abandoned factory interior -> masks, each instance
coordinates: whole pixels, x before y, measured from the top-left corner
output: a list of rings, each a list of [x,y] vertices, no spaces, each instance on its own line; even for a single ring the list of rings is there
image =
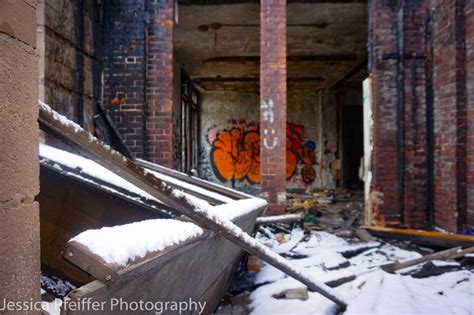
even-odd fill
[[[0,271],[0,314],[253,314],[474,314],[474,0],[0,0]]]

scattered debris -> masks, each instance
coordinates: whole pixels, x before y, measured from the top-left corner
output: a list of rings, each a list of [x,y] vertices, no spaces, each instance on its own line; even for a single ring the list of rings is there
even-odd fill
[[[274,298],[279,299],[298,299],[304,301],[308,299],[308,292],[307,288],[303,287],[305,288],[289,289],[281,293],[273,295]]]
[[[340,233],[341,237],[325,231],[308,231],[295,224],[285,236],[286,243],[277,242],[275,233],[257,234],[259,240],[291,261],[293,265],[303,268],[345,297],[348,301],[348,306],[344,314],[372,314],[376,313],[383,314],[393,313],[402,314],[429,313],[450,314],[455,309],[467,314],[472,312],[474,269],[472,265],[464,263],[465,259],[458,261],[446,261],[434,260],[422,263],[391,274],[381,270],[380,266],[399,261],[407,261],[423,258],[429,250],[408,242],[393,241],[388,242],[362,241],[349,233]],[[286,299],[283,294],[288,291],[301,289],[301,284],[269,265],[262,262],[261,270],[250,278],[246,278],[247,273],[241,272],[236,276],[236,280],[245,278],[247,282],[246,288],[250,293],[249,314],[334,314],[338,312],[330,301],[314,293],[308,292],[308,300]],[[272,225],[261,227],[270,231]],[[284,224],[280,224],[284,230]]]
[[[288,193],[286,209],[287,213],[296,213],[304,215],[305,230],[325,230],[335,232],[350,229],[351,227],[360,225],[363,221],[363,196],[362,192],[350,192],[344,189],[338,189],[334,190],[318,191],[311,193]]]
[[[257,256],[253,255],[249,255],[248,257],[247,264],[247,271],[252,272],[256,272],[260,271],[260,260]]]

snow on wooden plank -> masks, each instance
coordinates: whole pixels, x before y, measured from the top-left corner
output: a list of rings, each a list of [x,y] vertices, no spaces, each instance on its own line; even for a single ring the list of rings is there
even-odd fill
[[[178,211],[192,219],[200,225],[220,233],[227,239],[248,252],[257,256],[306,285],[311,290],[317,292],[326,297],[344,309],[347,305],[344,297],[323,283],[305,274],[303,270],[294,267],[282,257],[277,254],[251,237],[230,221],[221,219],[213,213],[210,205],[194,203],[192,199],[181,191],[172,188],[162,181],[150,174],[143,168],[128,160],[116,152],[105,146],[96,139],[90,139],[90,135],[84,131],[78,131],[65,124],[51,113],[51,109],[46,108],[40,104],[40,111],[39,120],[41,125],[66,138],[81,148],[88,157],[98,163],[103,165],[153,196],[171,206]]]
[[[180,221],[171,219],[154,219],[112,227],[106,227],[99,229],[88,230],[71,239],[71,240],[81,244],[88,248],[92,253],[102,258],[108,264],[124,266],[137,258],[142,258],[148,253],[156,251],[160,251],[167,247],[187,240],[203,233],[203,229],[193,223]]]
[[[258,217],[256,223],[259,224],[269,224],[274,223],[285,222],[298,221],[303,219],[303,213],[299,213],[295,214],[289,214],[272,216]]]
[[[64,258],[103,282],[109,282],[121,275],[141,267],[144,263],[154,261],[153,265],[158,264],[168,258],[172,258],[182,249],[197,242],[205,236],[205,231],[194,223],[170,219],[152,219],[118,226],[89,230],[83,232],[70,240],[64,253]]]

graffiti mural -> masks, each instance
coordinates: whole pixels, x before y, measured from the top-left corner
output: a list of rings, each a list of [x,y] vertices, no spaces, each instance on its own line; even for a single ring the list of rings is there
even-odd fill
[[[233,182],[246,180],[250,183],[255,184],[259,184],[261,180],[260,169],[260,132],[258,124],[252,123],[229,121],[230,127],[221,131],[217,131],[215,127],[208,129],[208,142],[210,146],[210,163],[214,173],[218,179],[225,182],[229,181]],[[288,123],[286,132],[287,136],[286,163],[286,176],[288,180],[296,177],[300,178],[305,185],[310,185],[316,180],[317,174],[314,167],[317,163],[316,148],[316,142],[311,140],[306,139],[304,126],[291,123]]]

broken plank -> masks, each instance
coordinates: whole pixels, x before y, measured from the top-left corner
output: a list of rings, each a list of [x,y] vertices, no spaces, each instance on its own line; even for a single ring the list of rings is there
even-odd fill
[[[197,205],[191,199],[181,192],[170,187],[138,165],[117,152],[103,145],[99,140],[88,133],[78,125],[70,121],[65,117],[57,113],[44,103],[39,102],[39,119],[40,127],[56,134],[78,147],[85,156],[105,167],[156,198],[192,219],[201,226],[220,233],[225,238],[246,251],[259,257],[271,265],[304,284],[312,291],[319,293],[332,301],[342,308],[347,308],[347,303],[341,295],[323,283],[306,276],[301,270],[294,267],[282,257],[254,239],[230,221],[221,219],[212,213],[212,207],[207,208],[204,204]]]
[[[258,217],[256,223],[257,225],[266,224],[278,223],[289,222],[298,221],[303,219],[303,213],[299,213],[301,214],[288,214],[282,215],[270,216]]]
[[[186,183],[194,185],[201,188],[206,189],[211,191],[222,195],[232,199],[243,199],[251,197],[244,193],[233,190],[218,184],[206,181],[202,179],[173,170],[150,162],[140,159],[136,159],[135,162],[146,169],[149,169],[155,171],[164,175],[171,176],[180,180]]]
[[[429,261],[434,260],[442,260],[447,259],[451,256],[457,253],[462,247],[458,246],[450,249],[434,253],[417,258],[401,262],[395,262],[380,266],[385,272],[395,273],[395,271],[403,269],[412,266]]]
[[[454,248],[434,253],[418,258],[402,262],[394,262],[386,265],[380,266],[384,271],[394,273],[395,271],[403,269],[412,266],[429,261],[434,260],[445,260],[454,259],[462,257],[467,254],[474,252],[474,247],[466,248],[468,249],[461,250],[461,246],[459,246]]]
[[[469,247],[474,246],[474,236],[463,235],[459,234],[451,234],[429,231],[406,229],[379,227],[361,227],[366,230],[371,234],[380,237],[387,238],[391,238],[411,241],[415,243],[431,246],[447,248],[451,248],[456,246]]]

